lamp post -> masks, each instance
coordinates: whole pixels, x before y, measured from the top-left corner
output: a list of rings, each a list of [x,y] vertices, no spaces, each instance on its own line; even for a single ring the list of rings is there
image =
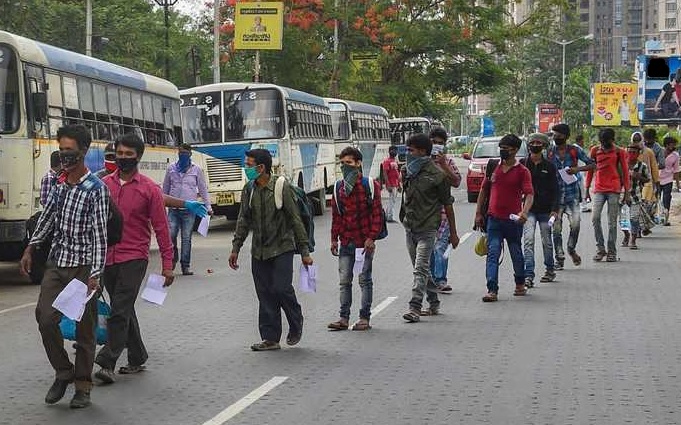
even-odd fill
[[[179,0],[154,0],[157,5],[164,8],[165,37],[165,78],[169,80],[170,74],[169,47],[169,8],[175,5]]]
[[[536,35],[534,37],[542,38],[553,43],[557,44],[562,46],[562,79],[561,102],[561,108],[564,102],[565,96],[566,74],[566,46],[583,39],[586,40],[591,40],[595,37],[592,33],[569,41],[564,40],[560,41]]]

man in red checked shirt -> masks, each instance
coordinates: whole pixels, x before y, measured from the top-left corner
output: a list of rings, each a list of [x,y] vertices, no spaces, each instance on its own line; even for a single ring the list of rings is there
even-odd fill
[[[389,195],[388,202],[386,209],[386,221],[391,223],[396,221],[393,218],[394,209],[397,201],[397,196],[398,192],[401,192],[401,176],[399,164],[396,158],[398,153],[397,147],[392,145],[389,149],[389,157],[384,160],[381,165],[384,182]]]
[[[372,264],[375,251],[375,241],[382,229],[382,211],[380,191],[380,184],[372,179],[362,176],[362,153],[354,147],[347,147],[341,152],[340,157],[343,180],[336,183],[332,205],[332,215],[331,248],[332,254],[339,257],[340,291],[340,319],[328,325],[329,330],[347,330],[349,326],[350,311],[352,300],[352,292],[353,270],[357,256],[356,251],[361,248],[364,260],[359,279],[362,294],[359,321],[353,325],[352,330],[364,331],[369,329],[373,290],[372,271]]]

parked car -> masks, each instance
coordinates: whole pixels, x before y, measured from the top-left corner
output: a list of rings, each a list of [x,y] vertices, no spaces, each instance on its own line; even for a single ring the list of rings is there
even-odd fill
[[[478,140],[475,144],[471,153],[464,154],[463,158],[470,161],[468,168],[467,179],[466,177],[468,202],[475,203],[477,200],[485,174],[485,169],[487,164],[490,159],[499,159],[500,156],[498,144],[502,137],[485,137]],[[518,159],[526,157],[528,153],[525,141],[524,140],[517,155]]]

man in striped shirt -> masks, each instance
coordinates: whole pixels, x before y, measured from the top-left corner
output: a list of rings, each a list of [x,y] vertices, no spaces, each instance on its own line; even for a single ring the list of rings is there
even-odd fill
[[[55,187],[50,193],[43,213],[38,221],[35,231],[21,260],[21,269],[24,274],[30,273],[33,253],[36,245],[53,236],[52,246],[36,309],[36,317],[47,356],[56,373],[56,379],[46,395],[45,402],[52,405],[62,399],[69,384],[75,381],[76,392],[70,404],[71,408],[82,408],[90,405],[90,391],[92,387],[92,373],[96,342],[95,338],[96,296],[88,302],[81,320],[76,324],[77,343],[75,365],[70,362],[59,326],[62,314],[52,306],[58,295],[74,278],[88,285],[88,294],[99,289],[99,279],[104,267],[107,245],[107,225],[109,194],[107,187],[85,167],[84,159],[91,143],[89,131],[82,125],[70,125],[62,128],[57,132],[62,170]]]

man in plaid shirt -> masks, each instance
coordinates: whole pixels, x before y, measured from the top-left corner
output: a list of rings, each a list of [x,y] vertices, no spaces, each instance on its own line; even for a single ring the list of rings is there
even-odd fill
[[[52,235],[52,246],[36,309],[36,317],[47,356],[56,373],[56,379],[46,395],[45,402],[52,405],[62,399],[69,384],[75,381],[76,392],[70,404],[71,408],[89,407],[95,349],[96,297],[91,298],[76,329],[77,341],[75,365],[70,362],[59,326],[62,314],[51,305],[68,283],[75,279],[87,284],[89,294],[99,289],[99,279],[104,267],[107,244],[107,225],[109,194],[107,187],[86,168],[84,159],[91,143],[91,137],[87,129],[80,125],[70,125],[59,129],[57,136],[63,171],[49,197],[29,244],[21,260],[21,271],[26,275],[30,274],[34,247]]]
[[[340,293],[340,319],[328,325],[331,330],[348,330],[352,297],[353,270],[357,256],[356,251],[361,248],[364,259],[362,269],[359,275],[359,283],[362,295],[359,321],[353,326],[353,330],[362,331],[370,329],[369,322],[373,291],[372,266],[375,249],[375,241],[382,229],[383,221],[380,191],[380,184],[370,179],[364,179],[361,172],[362,166],[362,153],[354,147],[347,147],[341,152],[340,157],[343,180],[338,183],[332,201],[332,215],[331,248],[332,254],[339,257]],[[368,184],[373,184],[373,197],[370,189]]]
[[[50,162],[50,168],[41,180],[40,193],[40,205],[44,207],[47,202],[49,194],[56,182],[57,176],[61,168],[61,163],[59,155],[59,151],[55,151],[51,153]]]

